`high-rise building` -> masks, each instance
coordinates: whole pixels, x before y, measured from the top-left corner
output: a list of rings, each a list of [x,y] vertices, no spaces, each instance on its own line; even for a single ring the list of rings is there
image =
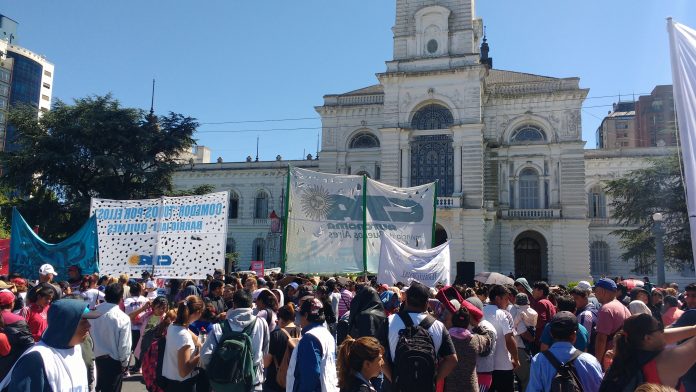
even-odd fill
[[[15,127],[7,122],[7,111],[10,107],[20,105],[30,105],[37,109],[37,116],[46,111],[50,110],[52,95],[54,66],[46,58],[16,44],[16,37],[17,23],[6,17],[0,15],[0,150],[11,150],[17,148],[13,140],[15,136]]]
[[[596,147],[600,149],[607,148],[625,148],[636,147],[640,145],[640,140],[636,137],[635,102],[630,100],[629,102],[619,102],[613,104],[613,108],[603,120],[596,132]]]
[[[677,144],[676,127],[676,120],[673,97],[673,89],[671,85],[657,85],[649,95],[640,96],[636,104],[636,132],[638,139],[644,142],[640,147],[651,147],[674,146]]]

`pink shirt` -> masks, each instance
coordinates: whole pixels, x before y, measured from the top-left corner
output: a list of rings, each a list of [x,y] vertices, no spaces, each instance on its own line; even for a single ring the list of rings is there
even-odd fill
[[[596,327],[597,333],[601,333],[606,335],[610,338],[607,340],[607,349],[613,348],[613,339],[611,339],[615,333],[623,327],[624,321],[632,315],[629,310],[618,300],[615,299],[607,304],[603,304],[598,313],[598,317]]]
[[[672,324],[681,317],[681,315],[685,312],[683,311],[677,307],[672,307],[665,311],[665,312],[662,316],[663,325],[666,327]]]

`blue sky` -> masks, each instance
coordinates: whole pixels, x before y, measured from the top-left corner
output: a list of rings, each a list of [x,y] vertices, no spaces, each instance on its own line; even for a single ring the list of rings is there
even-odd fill
[[[19,44],[45,56],[55,64],[54,96],[68,102],[77,97],[110,92],[125,105],[149,109],[151,80],[157,78],[156,113],[172,111],[197,118],[202,124],[196,136],[200,144],[212,147],[213,160],[220,155],[226,161],[239,161],[255,153],[257,135],[260,139],[260,160],[273,160],[278,153],[287,159],[299,159],[305,151],[315,153],[320,122],[313,106],[321,105],[324,94],[345,92],[376,83],[375,73],[385,71],[384,62],[392,58],[392,26],[394,22],[395,0],[325,0],[271,1],[266,0],[154,1],[128,0],[111,1],[73,0],[68,1],[3,0],[0,13],[19,21]],[[583,111],[583,137],[589,148],[595,148],[594,131],[620,94],[626,97],[649,93],[656,84],[671,84],[666,16],[696,28],[696,0],[572,0],[479,0],[476,12],[486,25],[495,68],[559,77],[580,77],[582,87],[591,89]]]

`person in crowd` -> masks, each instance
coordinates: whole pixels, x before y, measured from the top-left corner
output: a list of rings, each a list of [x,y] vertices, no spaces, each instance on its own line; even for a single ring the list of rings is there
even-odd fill
[[[16,277],[11,279],[11,284],[14,285],[16,292],[15,310],[21,309],[24,305],[28,291],[28,287],[27,280],[20,277]]]
[[[530,307],[529,296],[520,291],[515,297],[515,303],[510,309],[513,320],[514,338],[516,342],[520,366],[513,370],[521,385],[521,390],[524,391],[529,380],[529,366],[535,339],[535,329],[538,315],[535,310]]]
[[[132,340],[131,351],[134,354],[139,340],[143,319],[143,314],[151,307],[151,303],[146,297],[142,296],[142,285],[139,283],[133,281],[128,284],[130,296],[124,299],[124,306],[125,312],[129,317],[131,321],[131,336]],[[131,373],[138,373],[140,370],[140,362],[136,355],[136,362],[130,370]]]
[[[27,308],[25,317],[30,331],[33,337],[35,342],[39,341],[43,333],[47,327],[47,313],[55,294],[53,286],[48,283],[41,283],[32,288],[28,296],[30,303]]]
[[[589,332],[589,342],[587,352],[594,355],[596,336],[596,328],[598,309],[589,299],[591,291],[589,284],[586,286],[578,284],[569,292],[575,301],[576,309],[576,315],[579,323]]]
[[[351,302],[348,324],[349,335],[355,339],[366,336],[371,336],[377,338],[383,346],[387,346],[387,318],[383,304],[376,290],[372,287],[366,286],[355,295]]]
[[[86,302],[81,300],[65,299],[54,302],[48,312],[48,327],[39,342],[24,352],[12,369],[0,383],[0,389],[11,392],[20,391],[89,391],[87,369],[83,360],[81,346],[90,329],[89,319],[96,319],[101,313],[88,311]]]
[[[339,293],[340,297],[338,308],[338,315],[337,313],[338,318],[342,318],[344,314],[350,310],[351,302],[353,298],[353,294],[351,288],[354,283],[351,281],[347,281],[346,283],[341,285]]]
[[[317,299],[305,299],[299,309],[300,317],[300,324],[302,328],[302,337],[293,352],[287,374],[286,386],[293,391],[322,392],[335,392],[339,390],[335,364],[336,348],[334,339],[330,332],[323,325],[325,320],[323,303]]]
[[[520,294],[521,293],[525,294],[529,299],[530,304],[533,303],[533,290],[526,278],[522,277],[516,279],[514,285]]]
[[[96,306],[95,310],[103,314],[103,316],[90,321],[92,338],[94,342],[94,352],[97,371],[97,377],[96,392],[103,392],[120,391],[124,373],[128,366],[130,356],[132,340],[131,335],[131,319],[118,307],[123,297],[123,285],[119,283],[112,283],[105,288],[105,302]]]
[[[266,374],[263,389],[264,392],[285,392],[285,380],[282,381],[282,387],[277,380],[277,373],[281,363],[284,359],[286,355],[286,351],[294,349],[291,339],[299,339],[301,334],[301,329],[294,324],[295,316],[294,305],[288,304],[279,309],[278,314],[278,327],[270,332],[269,345],[269,351],[264,357],[264,364],[266,368]]]
[[[653,313],[649,307],[643,301],[639,300],[635,300],[630,302],[628,307],[631,314],[632,315],[643,313],[644,314],[648,314],[652,316],[654,314]]]
[[[195,321],[189,324],[189,328],[196,336],[207,335],[212,329],[214,324],[218,321],[218,317],[215,312],[214,308],[212,304],[204,304],[204,308],[202,313],[200,317]]]
[[[149,348],[149,344],[143,345],[145,335],[159,325],[165,316],[169,308],[167,299],[163,296],[157,296],[150,304],[149,308],[141,318],[140,336],[134,351],[136,358],[140,361],[142,360],[141,355],[143,348]]]
[[[285,298],[287,302],[292,302],[296,304],[298,304],[299,297],[298,296],[299,288],[299,284],[296,282],[291,282],[284,287],[285,293]]]
[[[264,319],[268,325],[269,331],[273,331],[276,327],[277,323],[277,312],[279,308],[277,299],[273,292],[266,288],[261,290],[257,297],[255,302],[257,311],[256,315],[259,317]]]
[[[475,292],[477,297],[483,304],[488,303],[488,299],[489,289],[487,286],[482,285],[477,288]]]
[[[96,369],[94,353],[94,343],[91,336],[88,332],[86,336],[80,344],[82,352],[82,358],[87,369],[87,373],[89,390],[93,391],[95,387]],[[63,299],[68,299],[84,301],[84,298],[79,294],[71,294],[69,295],[64,295]],[[89,306],[86,307],[89,311]]]
[[[512,315],[506,310],[509,304],[509,292],[507,288],[501,285],[493,285],[489,291],[489,304],[483,307],[484,318],[493,325],[496,330],[497,341],[494,353],[494,369],[492,373],[493,381],[492,379],[491,391],[506,392],[512,392],[514,388],[514,374],[513,369],[520,367],[517,348],[514,338]]]
[[[197,373],[196,368],[199,364],[201,353],[201,346],[197,336],[189,330],[188,325],[200,318],[204,308],[204,303],[199,296],[190,295],[178,303],[176,320],[167,329],[165,350],[163,355],[162,374],[167,380],[167,392],[192,392],[196,390]]]
[[[595,357],[575,348],[574,346],[580,324],[573,312],[559,311],[547,324],[554,342],[549,349],[536,355],[532,360],[530,372],[530,381],[525,391],[532,392],[551,392],[551,384],[557,372],[553,361],[565,364],[572,362],[582,390],[586,392],[597,392],[603,377],[602,367]]]
[[[333,336],[335,336],[336,332],[337,324],[338,320],[333,308],[331,301],[331,293],[323,282],[319,282],[321,283],[316,287],[316,298],[320,300],[324,304],[325,313],[326,325]]]
[[[652,291],[651,295],[652,299],[652,303],[655,308],[655,310],[662,314],[663,307],[664,293],[663,289],[659,288],[654,288]]]
[[[587,351],[588,344],[590,339],[588,330],[581,324],[579,324],[576,330],[576,337],[573,344],[575,348],[583,352]],[[557,299],[558,306],[556,311],[560,312],[563,311],[575,314],[576,310],[576,304],[574,299],[570,296],[562,296]],[[548,323],[541,334],[541,351],[545,351],[556,342],[555,341],[551,332],[551,329]]]
[[[1,316],[0,319],[0,359],[9,355],[11,351],[11,346],[9,342],[8,336],[5,334],[4,330],[5,324],[4,326],[4,321]]]
[[[627,318],[623,324],[623,330],[617,333],[614,359],[603,380],[600,391],[613,391],[622,390],[626,387],[643,382],[659,384],[669,386],[681,391],[687,390],[680,380],[696,362],[696,333],[696,326],[687,327],[664,330],[659,321],[649,315],[639,314]],[[685,343],[666,349],[666,345],[685,339],[689,339]]]
[[[220,315],[222,321],[223,319],[224,321],[226,308],[224,298],[223,299],[224,281],[216,279],[211,281],[208,285],[208,290],[207,294],[204,298],[204,302],[207,304],[212,304],[215,315]]]
[[[247,276],[246,280],[244,282],[244,287],[248,292],[253,293],[257,290],[258,290],[258,285],[257,278],[254,276]]]
[[[118,279],[117,282],[122,285],[123,289],[123,297],[124,299],[130,297],[130,288],[129,283],[130,279],[128,274],[121,274]]]
[[[338,385],[341,392],[368,392],[375,391],[375,387],[371,384],[370,380],[377,377],[382,372],[384,348],[377,339],[370,337],[362,337],[357,339],[349,338],[344,341],[340,348],[337,361],[339,370],[338,375]]]
[[[80,288],[81,295],[88,303],[89,309],[94,309],[98,303],[101,303],[104,299],[104,293],[97,288],[97,281],[93,275],[88,275],[83,278],[82,283],[81,290]]]
[[[54,291],[53,299],[56,300],[60,299],[62,297],[63,293],[59,286],[54,282],[54,278],[58,275],[52,265],[48,264],[42,264],[39,269],[39,276],[38,283],[45,283],[49,284],[53,287]]]
[[[607,350],[613,349],[613,337],[623,326],[624,321],[631,316],[630,311],[620,302],[616,298],[618,289],[616,284],[613,280],[606,278],[602,278],[597,281],[595,285],[595,293],[602,306],[598,313],[596,330],[595,355],[598,361],[606,368],[604,361],[604,357]]]
[[[0,318],[3,324],[2,331],[6,335],[10,351],[4,355],[0,355],[0,375],[7,374],[19,357],[29,348],[35,343],[25,319],[17,314],[11,313],[16,299],[14,294],[6,288],[0,291]]]
[[[458,300],[449,301],[457,311],[453,314],[449,313],[444,323],[453,342],[458,360],[456,367],[445,379],[445,392],[452,392],[464,390],[474,391],[478,390],[479,385],[476,373],[476,363],[478,356],[486,352],[491,352],[494,337],[478,326],[483,317],[483,312],[472,304],[466,301],[460,304]]]
[[[182,289],[176,294],[175,298],[175,302],[178,303],[189,296],[193,295],[201,298],[201,293],[199,288],[195,284],[192,280],[186,280],[181,283]]]
[[[263,367],[263,363],[264,356],[269,352],[269,330],[266,321],[262,318],[253,315],[251,294],[246,290],[238,290],[234,292],[233,302],[234,308],[227,311],[227,318],[224,322],[228,323],[233,331],[242,331],[248,326],[254,323],[253,327],[249,332],[251,338],[252,348],[252,360],[254,364],[255,375],[253,383],[254,390],[258,391],[262,390],[264,380]],[[214,351],[219,341],[222,337],[222,325],[219,323],[214,325],[201,350],[201,362],[204,368],[209,365]]]
[[[553,316],[556,311],[555,307],[548,299],[550,288],[547,282],[541,281],[535,282],[532,294],[533,298],[532,302],[532,308],[536,311],[538,315],[536,329],[538,332],[535,337],[535,343],[538,349],[540,346],[541,331],[543,331],[546,324]]]
[[[158,297],[157,289],[157,285],[155,281],[152,277],[150,271],[144,270],[141,275],[143,287],[144,287],[144,294],[149,300],[153,300]]]
[[[685,312],[679,308],[679,304],[677,298],[670,295],[666,295],[663,300],[663,313],[661,317],[664,326],[669,326],[676,322]]]
[[[696,283],[692,283],[686,286],[684,295],[685,305],[686,309],[696,309]]]
[[[402,373],[400,366],[406,372],[410,371],[408,363],[398,363],[395,357],[400,331],[406,328],[405,318],[409,317],[414,325],[420,325],[427,317],[429,319],[427,331],[432,339],[438,363],[435,373],[435,381],[438,382],[445,379],[456,366],[457,362],[456,350],[448,331],[442,322],[434,319],[427,313],[428,301],[430,293],[428,287],[414,280],[406,292],[404,309],[388,318],[388,344],[387,349],[389,361],[386,375]]]
[[[81,285],[83,277],[82,275],[82,271],[80,267],[76,265],[71,265],[73,266],[68,267],[67,274],[68,272],[68,279],[67,281],[69,285],[72,292],[80,294]]]

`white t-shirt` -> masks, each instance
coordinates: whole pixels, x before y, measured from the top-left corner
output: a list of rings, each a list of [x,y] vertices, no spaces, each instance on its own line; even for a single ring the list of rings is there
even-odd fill
[[[93,310],[97,304],[97,300],[104,301],[105,297],[104,293],[95,288],[91,288],[81,293],[82,297],[89,303],[89,308]]]
[[[157,286],[154,280],[149,278],[145,284],[145,289],[148,290],[147,298],[151,300],[156,298],[158,296],[157,291]]]
[[[162,375],[170,380],[179,381],[184,381],[194,376],[198,372],[195,370],[184,377],[179,376],[178,357],[178,351],[182,348],[188,346],[192,349],[191,356],[195,354],[195,347],[191,333],[187,327],[172,324],[168,327],[167,331],[165,351],[163,360],[162,371]]]
[[[438,357],[442,357],[456,353],[450,336],[442,322],[436,320],[431,326],[428,331],[433,341],[434,347]],[[405,329],[405,325],[397,313],[389,316],[388,339],[391,358],[394,358],[397,344],[399,339],[399,331]],[[422,320],[426,318],[427,313],[408,313],[415,325],[418,325]],[[445,347],[442,347],[444,339]]]
[[[492,324],[496,331],[497,338],[495,350],[492,354],[494,357],[494,370],[511,370],[513,369],[511,357],[507,349],[505,335],[513,333],[512,317],[511,317],[509,312],[498,308],[496,305],[486,305],[483,310],[484,312],[484,319]]]
[[[129,297],[124,300],[124,304],[125,312],[128,315],[134,311],[140,308],[145,305],[148,301],[147,297],[141,296],[136,297]],[[131,330],[140,330],[141,325],[143,320],[139,320],[131,323]]]

